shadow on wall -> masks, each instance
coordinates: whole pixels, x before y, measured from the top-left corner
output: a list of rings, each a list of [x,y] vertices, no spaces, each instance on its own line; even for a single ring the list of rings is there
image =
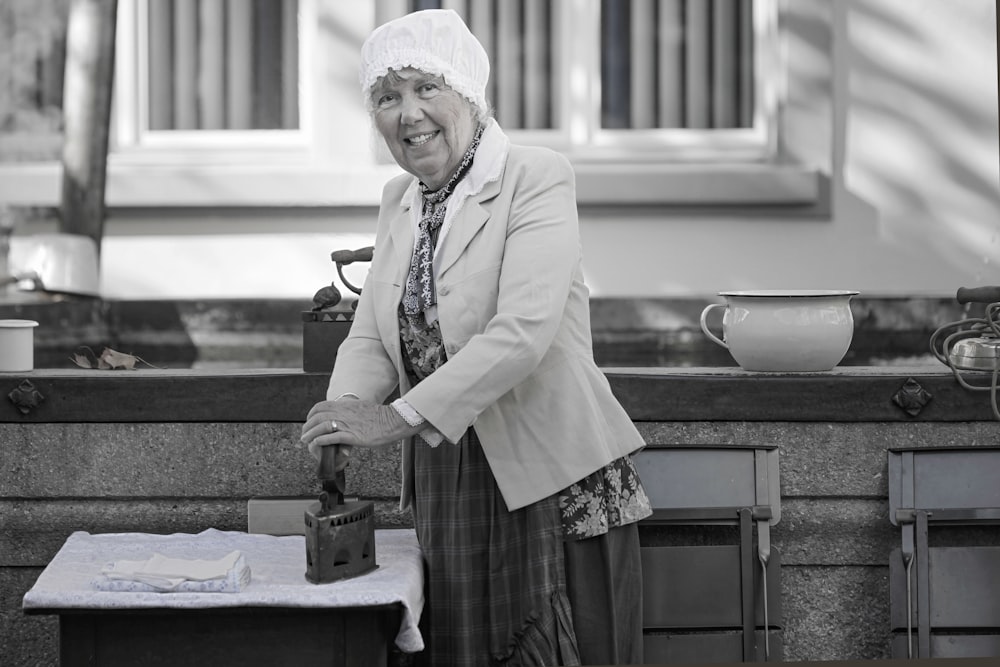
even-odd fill
[[[979,260],[976,282],[992,283],[990,266],[1000,260],[1000,225],[997,213],[997,147],[998,143],[997,78],[992,77],[992,87],[983,85],[982,70],[996,66],[995,53],[975,49],[970,45],[994,42],[995,3],[964,2],[960,12],[931,1],[887,3],[861,0],[834,6],[838,34],[845,34],[846,67],[841,68],[838,88],[846,93],[844,113],[838,114],[837,136],[842,143],[837,169],[844,172],[843,182],[860,201],[877,203],[876,242],[905,249],[904,255],[950,265],[960,275],[969,271],[970,256]],[[969,87],[983,87],[981,93],[969,93]],[[934,238],[949,240],[935,244]]]

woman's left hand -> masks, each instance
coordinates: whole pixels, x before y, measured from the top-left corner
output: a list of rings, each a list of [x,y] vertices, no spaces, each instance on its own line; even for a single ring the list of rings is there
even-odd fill
[[[412,427],[390,406],[359,400],[341,400],[319,402],[311,409],[303,426],[301,440],[315,457],[320,458],[319,447],[332,445],[347,445],[372,447],[390,444],[415,434],[421,429]]]

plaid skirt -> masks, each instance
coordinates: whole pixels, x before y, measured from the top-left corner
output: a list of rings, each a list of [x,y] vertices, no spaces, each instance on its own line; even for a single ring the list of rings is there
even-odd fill
[[[426,599],[421,622],[426,648],[420,662],[435,667],[482,667],[490,665],[580,665],[566,583],[563,536],[558,494],[510,513],[505,505],[475,432],[470,428],[457,445],[443,444],[434,448],[417,443],[414,459],[415,486],[414,523],[425,561]]]

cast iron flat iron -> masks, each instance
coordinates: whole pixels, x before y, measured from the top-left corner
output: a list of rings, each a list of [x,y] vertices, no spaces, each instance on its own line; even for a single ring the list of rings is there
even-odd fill
[[[364,574],[377,567],[374,534],[374,503],[370,501],[344,501],[344,492],[346,483],[344,470],[335,471],[336,446],[323,447],[318,472],[323,488],[318,501],[309,506],[305,513],[306,558],[307,562],[306,579],[313,584],[324,584]]]

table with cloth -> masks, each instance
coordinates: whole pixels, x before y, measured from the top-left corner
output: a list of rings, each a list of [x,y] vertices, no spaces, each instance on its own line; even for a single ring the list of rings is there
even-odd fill
[[[92,533],[73,532],[22,600],[24,613],[60,615],[60,664],[221,665],[386,665],[394,644],[401,653],[419,652],[424,647],[418,625],[423,603],[423,574],[420,551],[414,532],[408,529],[375,530],[376,569],[361,576],[316,586],[305,579],[305,540],[303,536],[275,536],[210,529],[197,534]],[[174,559],[220,559],[238,550],[250,571],[249,581],[234,592],[164,592],[105,590],[103,570],[116,563],[148,559],[157,554]]]

